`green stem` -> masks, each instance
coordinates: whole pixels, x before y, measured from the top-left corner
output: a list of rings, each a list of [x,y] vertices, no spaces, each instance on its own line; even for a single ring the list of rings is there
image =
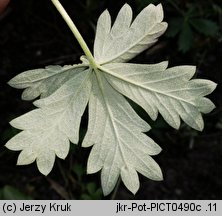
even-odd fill
[[[90,64],[93,68],[97,68],[97,65],[92,54],[89,49],[83,38],[73,22],[59,1],[60,0],[51,0],[54,5],[57,9],[73,33],[75,37],[79,43],[85,54]]]

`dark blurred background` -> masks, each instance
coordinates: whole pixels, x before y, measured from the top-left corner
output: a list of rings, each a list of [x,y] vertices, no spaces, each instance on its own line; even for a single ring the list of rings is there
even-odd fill
[[[72,34],[52,4],[50,0],[12,0],[0,16],[0,134],[0,199],[108,199],[112,198],[119,199],[222,199],[222,71],[222,0],[165,0],[161,2],[165,12],[165,19],[169,24],[168,30],[155,46],[136,57],[132,62],[143,63],[155,63],[165,60],[170,60],[170,66],[189,64],[189,65],[197,65],[196,77],[209,79],[216,82],[218,86],[214,93],[209,96],[216,105],[216,109],[208,115],[204,115],[205,127],[204,132],[198,132],[183,124],[178,131],[171,128],[159,117],[156,122],[152,122],[144,111],[134,104],[132,104],[138,113],[151,124],[152,129],[149,134],[164,150],[155,159],[161,166],[164,176],[164,182],[155,182],[140,176],[141,186],[136,196],[131,195],[121,183],[115,196],[103,197],[100,186],[100,174],[86,175],[86,162],[90,149],[83,149],[78,146],[71,145],[71,150],[65,161],[57,159],[52,172],[46,178],[37,171],[35,163],[27,166],[16,166],[18,153],[7,150],[3,145],[18,132],[8,124],[10,120],[34,108],[31,102],[22,101],[20,97],[22,91],[14,89],[7,85],[8,81],[16,75],[26,70],[43,67],[52,64],[70,64],[79,63],[79,58],[83,53]],[[150,3],[157,4],[161,1],[151,0],[133,0],[129,1],[115,0],[60,0],[73,19],[90,48],[92,49],[97,19],[103,10],[108,8],[113,18],[117,15],[118,11],[125,2],[129,3],[134,11],[134,15],[138,14],[142,9]],[[87,128],[87,111],[83,117],[80,134],[82,138]]]

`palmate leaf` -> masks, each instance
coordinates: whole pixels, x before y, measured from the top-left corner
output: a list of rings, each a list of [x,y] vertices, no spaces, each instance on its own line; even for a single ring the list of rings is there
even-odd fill
[[[13,150],[22,150],[18,159],[18,165],[24,165],[37,161],[38,168],[40,172],[46,175],[50,172],[53,166],[55,158],[55,155],[63,159],[66,157],[69,151],[69,140],[74,143],[78,143],[79,137],[79,129],[81,118],[87,104],[91,89],[91,70],[89,69],[73,75],[73,77],[54,93],[48,97],[35,101],[34,103],[38,108],[11,121],[10,124],[14,127],[24,130],[7,142],[6,147]]]
[[[152,3],[143,9],[132,23],[132,10],[129,5],[125,4],[120,11],[117,17],[115,22],[111,29],[111,19],[108,11],[107,10],[100,16],[98,20],[95,40],[94,47],[94,56],[97,63],[102,64],[110,62],[125,62],[131,59],[143,51],[151,46],[157,41],[158,37],[164,33],[167,27],[167,22],[162,22],[163,18],[163,11],[161,3],[155,7]]]
[[[129,98],[138,104],[155,120],[159,112],[169,125],[177,129],[179,128],[181,119],[196,130],[203,130],[203,121],[201,113],[208,113],[214,108],[214,104],[205,97],[215,89],[216,84],[208,80],[196,79],[191,79],[196,71],[194,66],[180,66],[169,68],[167,62],[147,65],[124,63],[155,43],[160,35],[166,30],[167,24],[163,21],[163,13],[162,6],[149,5],[132,21],[132,12],[130,6],[125,4],[120,11],[112,27],[109,12],[105,11],[100,17],[98,21],[94,49],[95,65],[85,59],[82,64],[62,67],[58,66],[51,66],[44,69],[31,70],[23,73],[12,79],[9,84],[16,88],[24,88],[23,99],[32,100],[39,96],[41,98],[33,103],[38,108],[11,121],[11,125],[23,131],[7,142],[6,147],[12,150],[21,150],[18,160],[18,164],[29,164],[36,160],[40,172],[46,175],[51,171],[56,156],[63,159],[67,156],[69,149],[69,142],[76,144],[79,140],[79,128],[82,115],[88,103],[89,118],[88,129],[82,144],[83,147],[92,147],[87,166],[87,173],[94,173],[101,170],[101,176],[102,188],[105,195],[109,194],[113,189],[119,177],[130,191],[135,194],[139,187],[139,180],[137,172],[153,180],[162,180],[162,174],[160,168],[151,156],[159,153],[161,149],[155,142],[143,133],[150,130],[150,126],[136,114],[124,96]]]
[[[162,176],[158,166],[149,155],[154,155],[159,153],[160,149],[152,140],[142,133],[150,128],[144,128],[142,121],[132,111],[126,100],[114,90],[116,90],[128,97],[143,107],[154,121],[156,119],[159,111],[167,122],[173,127],[178,129],[180,125],[180,117],[189,125],[198,130],[203,130],[203,120],[200,112],[206,113],[210,112],[216,106],[208,99],[203,97],[213,91],[216,86],[212,81],[197,79],[189,81],[195,72],[195,67],[191,66],[182,66],[166,69],[168,62],[150,65],[144,65],[124,63],[114,63],[106,64],[100,68],[100,72],[97,76],[104,76],[104,78],[98,78],[97,84],[94,78],[93,85],[93,90],[89,102],[89,124],[87,133],[83,143],[83,147],[94,145],[89,157],[87,173],[93,173],[102,169],[101,179],[102,183],[102,187],[105,195],[109,194],[114,187],[117,180],[120,174],[125,186],[134,193],[138,190],[139,183],[136,170],[151,179],[160,180]],[[113,88],[107,83],[109,82]]]
[[[166,69],[167,65],[167,62],[163,62],[158,64],[147,65],[124,63],[112,63],[102,66],[101,70],[106,73],[106,77],[112,86],[117,90],[137,103],[144,108],[153,120],[156,120],[159,111],[167,123],[169,123],[174,128],[178,129],[180,125],[180,117],[190,126],[197,130],[203,130],[203,120],[200,112],[207,113],[211,111],[215,108],[214,104],[208,99],[202,97],[209,94],[214,90],[216,86],[212,81],[200,79],[196,79],[189,81],[195,72],[195,67],[191,66],[179,66]]]
[[[15,88],[21,89],[25,89],[22,95],[22,99],[25,100],[32,100],[38,97],[39,96],[41,96],[41,98],[46,97],[53,93],[54,92],[61,86],[71,78],[72,78],[73,74],[76,74],[86,69],[88,65],[83,63],[82,64],[74,65],[67,65],[62,67],[58,65],[52,65],[48,66],[43,69],[36,69],[27,71],[20,74],[15,77],[8,82],[9,85]]]
[[[136,170],[149,178],[156,180],[162,180],[162,175],[159,167],[149,155],[154,155],[159,153],[161,149],[155,142],[143,133],[150,129],[149,125],[142,120],[135,112],[128,103],[125,98],[111,87],[101,72],[93,79],[93,88],[89,103],[89,121],[88,130],[82,145],[86,147],[94,145],[89,157],[87,172],[90,173],[94,173],[102,169],[101,179],[103,191],[105,195],[109,194],[113,189],[120,174],[121,174],[122,179],[128,189],[135,193],[139,187],[139,180]]]

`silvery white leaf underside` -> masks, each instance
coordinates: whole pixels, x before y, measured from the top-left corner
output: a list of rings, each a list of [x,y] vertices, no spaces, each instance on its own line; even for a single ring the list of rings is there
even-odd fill
[[[83,148],[92,146],[87,165],[87,173],[94,173],[101,170],[101,179],[103,192],[106,196],[112,191],[119,177],[130,191],[135,194],[139,188],[139,181],[138,172],[150,179],[157,180],[162,180],[161,169],[152,157],[160,152],[161,148],[149,137],[144,133],[150,130],[150,126],[133,110],[126,97],[138,104],[147,112],[152,119],[156,120],[158,113],[163,116],[166,122],[174,128],[178,129],[182,120],[194,129],[202,130],[204,125],[201,113],[209,113],[215,108],[214,104],[205,96],[211,93],[217,85],[211,81],[200,79],[192,79],[196,70],[194,66],[179,66],[167,68],[169,62],[163,62],[156,64],[140,64],[124,63],[155,43],[160,35],[166,30],[167,24],[163,21],[163,11],[161,5],[148,5],[132,22],[132,11],[129,5],[125,4],[120,11],[112,27],[111,19],[107,10],[100,17],[98,21],[94,47],[94,56],[97,63],[97,68],[93,67],[85,59],[82,64],[69,66],[49,66],[43,69],[29,70],[18,75],[9,82],[11,86],[21,89],[25,89],[22,95],[23,100],[32,100],[40,96],[34,103],[37,108],[11,121],[11,126],[23,130],[7,142],[6,147],[12,150],[21,151],[17,164],[22,165],[29,164],[36,161],[39,171],[46,176],[52,169],[56,156],[64,160],[69,153],[70,142],[76,145],[79,141],[79,131],[81,118],[88,104],[89,119],[87,132],[82,144]]]

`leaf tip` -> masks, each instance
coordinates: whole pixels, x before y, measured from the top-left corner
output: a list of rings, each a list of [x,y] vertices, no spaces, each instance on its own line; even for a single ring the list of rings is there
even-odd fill
[[[164,14],[162,4],[161,3],[157,5],[156,8],[157,15],[155,16],[157,16],[157,20],[160,22],[162,22],[163,18],[164,18]]]
[[[163,181],[163,174],[161,169],[159,165],[157,164],[156,163],[155,170],[152,174],[152,175],[148,176],[146,176],[152,180],[157,181]]]
[[[103,13],[102,13],[100,17],[103,18],[101,17],[106,17],[110,19],[110,14],[108,10],[109,9],[105,9]]]
[[[28,165],[25,163],[21,160],[20,161],[18,157],[16,164],[17,166],[24,165]]]
[[[10,79],[7,83],[9,86],[14,87],[14,79]]]
[[[35,101],[34,100],[33,105],[39,108],[42,108],[40,107],[45,105],[44,101],[45,103],[45,100],[43,99],[39,99]]]
[[[8,85],[14,88],[19,88],[18,80],[19,82],[18,76],[21,76],[19,75],[18,75],[14,77],[7,82]]]
[[[211,80],[211,84],[212,88],[211,86],[212,92],[217,88],[218,84],[212,81]]]
[[[45,176],[47,176],[50,172],[51,171],[39,171]]]
[[[12,120],[8,123],[11,125],[11,126],[16,128],[16,121],[17,123],[16,118]]]
[[[111,192],[107,191],[102,188],[103,194],[104,196],[108,196]]]
[[[131,9],[130,5],[127,3],[125,3],[122,8],[125,7],[126,8],[130,8]]]
[[[14,138],[12,138],[3,146],[10,150],[15,150],[13,151],[21,150],[15,147],[17,147],[12,140]]]
[[[163,8],[162,3],[159,3],[156,7],[157,11],[161,12],[162,14],[163,12]]]
[[[195,124],[191,125],[189,123],[189,127],[190,126],[196,130],[202,132],[204,128],[204,123],[203,118],[201,114],[198,115],[200,116],[196,119]]]
[[[207,95],[211,94],[215,89],[216,89],[217,85],[216,83],[210,80],[202,80],[205,82],[206,90],[206,94],[205,92],[204,96]]]
[[[212,101],[212,105],[210,110],[208,111],[210,112],[216,108],[216,106]]]
[[[51,172],[52,168],[50,169],[45,168],[38,165],[38,162],[37,165],[39,172],[45,176],[46,176]]]
[[[161,169],[160,170],[157,174],[154,180],[159,181],[163,181],[164,180],[163,175]]]
[[[204,123],[197,125],[194,129],[198,130],[198,131],[202,132],[204,128]]]
[[[7,149],[11,150],[11,147],[10,140],[4,145]]]
[[[20,154],[17,160],[16,166],[17,165],[26,165],[30,164],[34,162],[36,158],[35,155],[27,155],[27,151],[23,150]]]

